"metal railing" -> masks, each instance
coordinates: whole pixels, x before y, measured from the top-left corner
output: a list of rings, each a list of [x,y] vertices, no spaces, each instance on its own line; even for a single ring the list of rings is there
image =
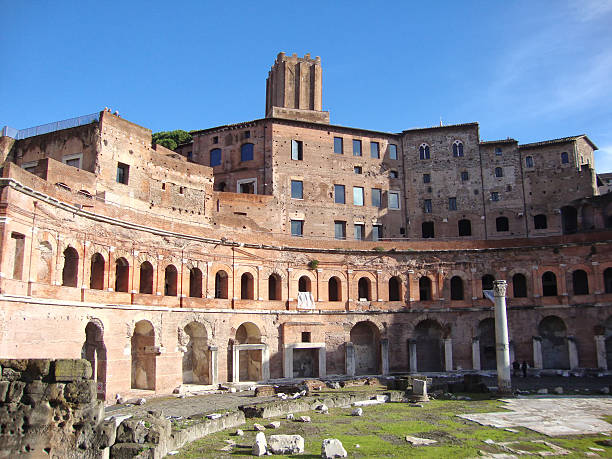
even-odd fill
[[[26,138],[61,130],[88,124],[94,121],[99,121],[99,112],[90,114],[37,126],[19,130],[6,126],[2,130],[2,135],[11,137],[17,140],[21,140]]]

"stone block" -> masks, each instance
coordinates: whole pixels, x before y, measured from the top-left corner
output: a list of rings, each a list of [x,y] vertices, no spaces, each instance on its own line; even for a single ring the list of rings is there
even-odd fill
[[[96,387],[96,382],[89,380],[85,381],[79,381],[67,383],[64,389],[64,396],[67,402],[77,404],[88,404],[97,398]]]
[[[55,383],[47,385],[45,394],[44,398],[52,404],[57,404],[65,402],[64,393],[65,384],[59,383]]]
[[[15,370],[11,368],[6,367],[4,368],[3,369],[2,376],[3,380],[8,381],[18,381],[22,379],[22,373],[19,371]]]
[[[321,452],[321,457],[325,459],[330,459],[347,457],[347,452],[344,448],[340,440],[336,439],[324,439],[322,443]]]
[[[151,445],[146,445],[135,443],[117,443],[111,447],[111,451],[110,456],[114,459],[153,459],[155,456]]]
[[[267,450],[267,443],[265,435],[263,432],[258,432],[255,438],[255,441],[252,448],[252,454],[255,456],[262,456],[266,454]]]
[[[12,381],[9,387],[6,398],[6,403],[16,403],[20,401],[22,397],[24,389],[25,389],[26,383],[21,381]]]
[[[266,397],[275,396],[275,390],[273,386],[260,386],[255,389],[255,397]]]
[[[4,402],[6,400],[6,396],[9,388],[10,382],[11,381],[0,381],[0,403]]]
[[[49,374],[51,361],[48,359],[30,359],[27,368],[24,373],[24,377],[29,381],[45,379]]]
[[[98,425],[97,434],[98,438],[100,442],[100,447],[110,447],[115,443],[116,439],[117,428],[113,421],[107,421]]]
[[[26,385],[24,392],[25,396],[24,399],[24,403],[32,405],[36,404],[41,401],[44,397],[47,389],[47,384],[39,380],[34,380]]]
[[[274,454],[300,454],[304,452],[304,438],[299,435],[271,435],[268,440],[268,446],[270,451]]]
[[[116,443],[130,443],[143,444],[148,433],[148,430],[143,420],[131,418],[122,422],[117,429],[116,438]]]
[[[42,427],[51,424],[53,415],[53,410],[47,402],[37,404],[29,413],[25,418],[25,423],[30,427]]]
[[[21,372],[25,371],[27,369],[29,360],[25,359],[0,359],[0,364],[3,370],[6,368],[9,368]]]
[[[85,379],[90,379],[92,376],[92,370],[90,362],[84,359],[80,359],[76,360],[72,359],[59,359],[55,362],[53,374],[56,382],[62,382],[77,381]]]

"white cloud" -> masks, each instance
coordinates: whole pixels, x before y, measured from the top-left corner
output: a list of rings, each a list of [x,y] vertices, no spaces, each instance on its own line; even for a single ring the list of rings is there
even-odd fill
[[[570,3],[570,9],[581,21],[588,22],[601,19],[612,12],[612,0],[572,0]]]

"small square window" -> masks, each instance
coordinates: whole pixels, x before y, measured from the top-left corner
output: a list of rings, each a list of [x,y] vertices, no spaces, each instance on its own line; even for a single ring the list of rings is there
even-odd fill
[[[450,197],[449,200],[449,210],[453,211],[457,210],[457,204],[456,197]]]
[[[395,210],[400,209],[400,205],[399,192],[397,192],[389,191],[388,196],[388,207],[389,209],[393,209]]]
[[[353,187],[353,204],[357,206],[363,206],[364,204],[364,191],[363,187]]]
[[[305,223],[301,220],[291,220],[291,235],[294,236],[299,237],[303,236],[303,223]]]
[[[372,240],[374,241],[378,241],[382,239],[383,237],[382,229],[382,225],[378,224],[372,226]]]
[[[431,181],[431,177],[429,173],[425,174],[423,174],[423,183],[430,183]]]
[[[343,138],[341,137],[334,137],[334,153],[339,154],[343,154]]]
[[[33,171],[38,165],[38,161],[34,161],[32,162],[28,162],[21,165],[22,169],[29,172],[33,172]]]
[[[496,147],[495,150],[495,155],[499,156],[502,155],[502,148],[500,147]]]
[[[256,194],[256,179],[244,179],[242,180],[238,180],[237,183],[237,193],[246,194]]]
[[[389,178],[393,179],[397,179],[398,177],[398,171],[394,170],[390,170],[389,173]]]
[[[311,332],[302,332],[301,334],[302,338],[302,342],[305,343],[310,343],[311,341]]]
[[[370,143],[371,149],[371,158],[378,159],[380,158],[379,142],[372,142]]]
[[[118,163],[117,168],[117,172],[116,179],[117,183],[126,184],[127,186],[129,179],[129,165],[122,163]]]
[[[291,159],[294,160],[303,160],[303,143],[302,141],[292,140],[291,143]]]
[[[345,204],[345,186],[336,184],[335,186],[334,184],[334,202],[337,203],[341,204]]]
[[[67,165],[80,169],[82,166],[82,157],[83,157],[82,153],[77,153],[79,154],[75,154],[67,155],[62,158],[62,162]]]
[[[219,142],[219,138],[218,136],[214,136],[212,139],[212,143],[214,144],[218,144]]]
[[[389,159],[393,160],[397,160],[398,159],[397,152],[397,146],[393,144],[390,144],[389,147]]]
[[[346,239],[346,222],[344,221],[335,221],[334,223],[335,239]]]
[[[179,194],[183,195],[185,191],[185,187],[181,186],[179,188]]]
[[[193,162],[193,153],[192,151],[188,151],[187,154],[187,161],[189,162]]]
[[[497,192],[491,192],[491,201],[499,201],[499,193]]]
[[[365,225],[363,224],[355,224],[354,227],[354,236],[355,240],[363,240],[364,238],[365,229]]]
[[[360,166],[355,166],[354,169],[354,173],[357,174],[362,174],[362,167]]]
[[[361,140],[355,140],[354,138],[353,143],[353,155],[356,156],[362,156],[362,152],[361,147],[362,145]]]
[[[431,199],[428,199],[424,200],[424,213],[432,213],[432,203]]]
[[[461,174],[461,181],[468,181],[469,179],[469,173],[466,171],[462,171]]]
[[[244,132],[244,138],[247,139],[251,137],[251,135],[250,130],[249,132],[248,130]]]
[[[292,180],[291,183],[291,195],[292,199],[303,199],[303,183],[302,181]]]
[[[372,206],[377,207],[381,207],[382,203],[382,193],[381,189],[375,188],[371,190],[371,196]]]

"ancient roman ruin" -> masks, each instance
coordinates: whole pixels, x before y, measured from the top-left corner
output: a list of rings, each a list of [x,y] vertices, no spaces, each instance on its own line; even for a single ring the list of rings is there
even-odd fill
[[[516,139],[481,141],[478,123],[436,126],[391,133],[334,125],[322,103],[321,59],[279,54],[267,77],[265,118],[193,132],[193,141],[172,151],[152,143],[151,131],[105,110],[92,115],[20,131],[5,127],[0,138],[2,169],[0,181],[0,355],[4,358],[87,359],[92,365],[98,399],[112,404],[117,396],[166,394],[182,384],[202,385],[287,378],[496,369],[493,303],[482,294],[497,280],[506,280],[510,358],[541,369],[611,368],[612,357],[612,197],[598,194],[593,154],[597,147],[585,134],[521,145]]]

